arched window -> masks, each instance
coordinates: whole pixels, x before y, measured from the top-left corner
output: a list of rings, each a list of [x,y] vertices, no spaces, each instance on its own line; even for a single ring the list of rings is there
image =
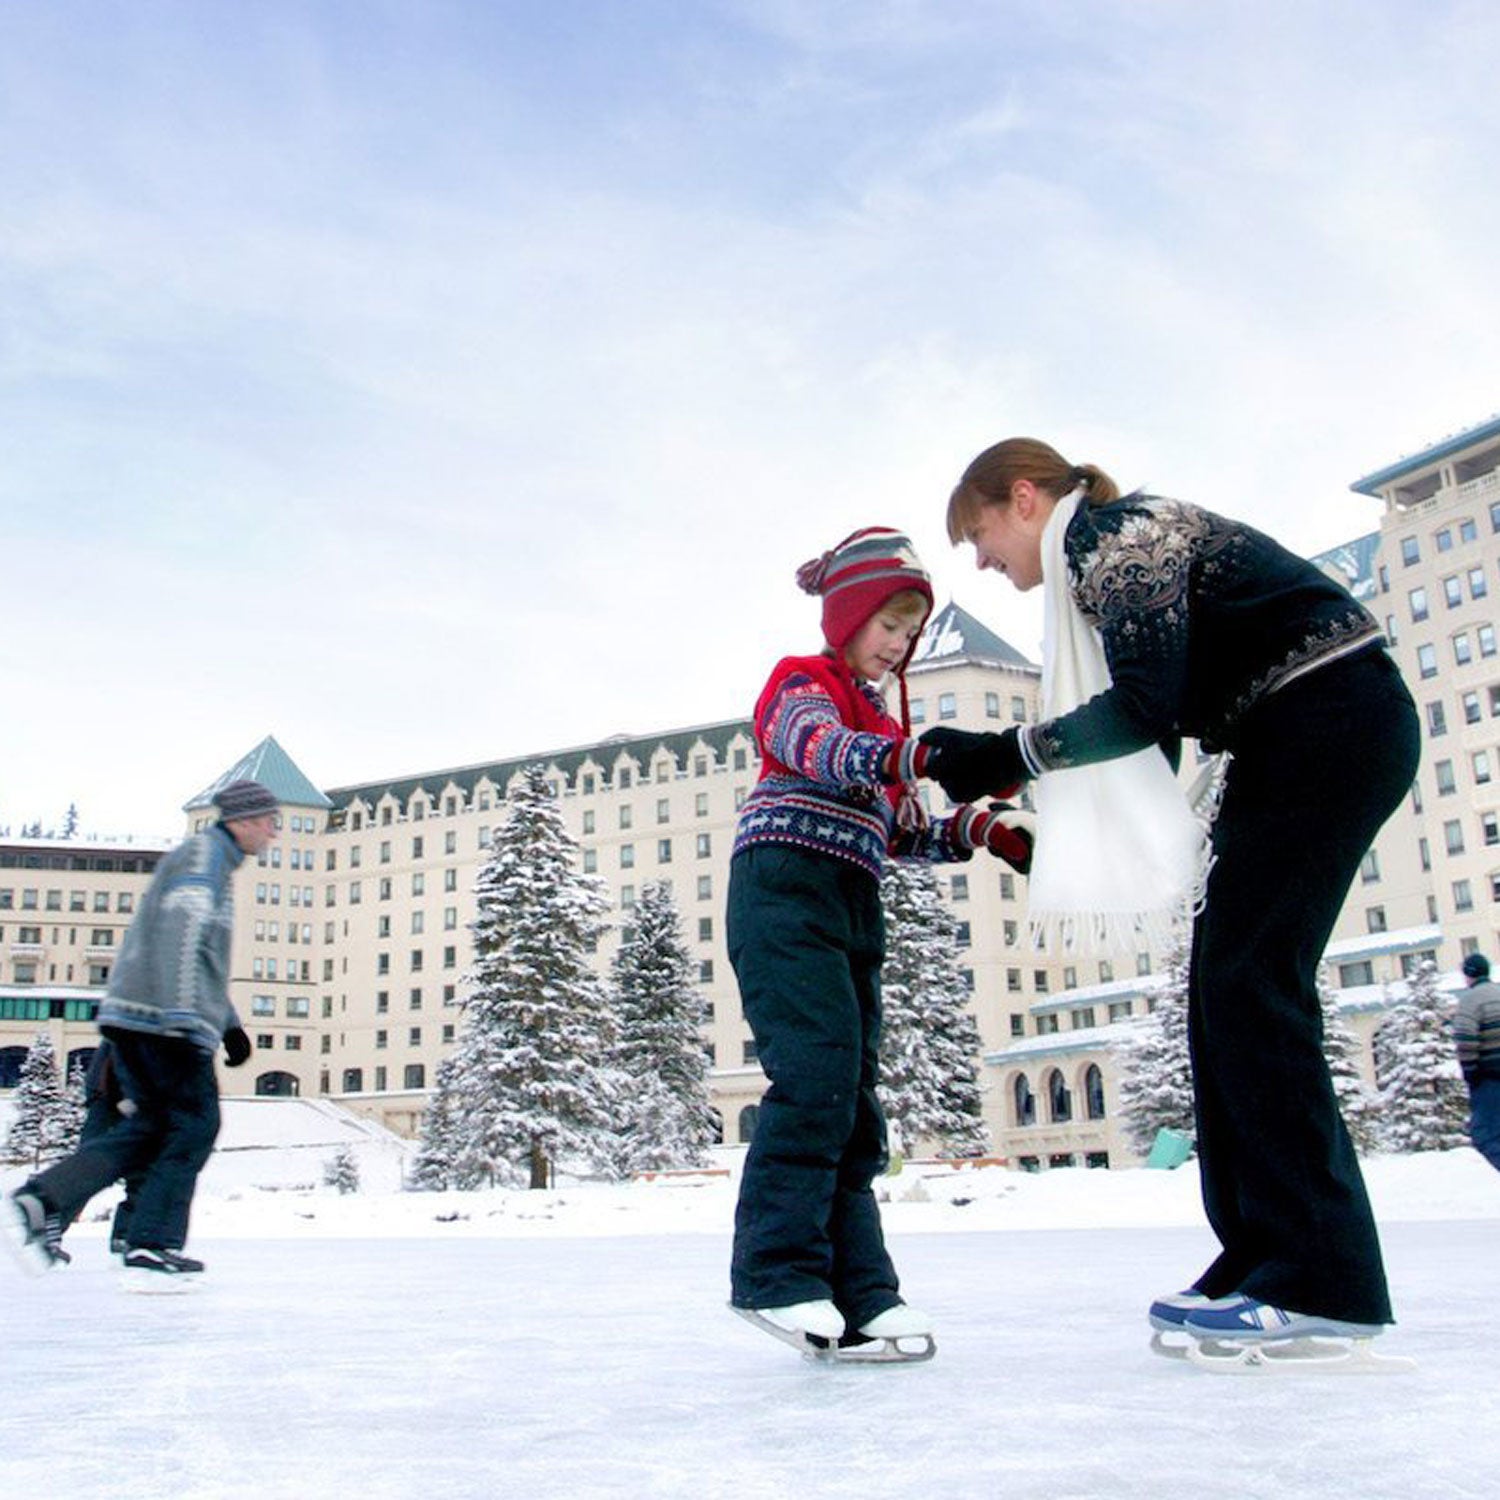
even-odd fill
[[[740,1143],[748,1145],[753,1138],[759,1114],[759,1105],[747,1105],[740,1112],[738,1122],[738,1134]]]
[[[13,1089],[19,1085],[20,1073],[27,1054],[27,1048],[19,1046],[0,1047],[0,1088]]]
[[[1104,1090],[1101,1070],[1094,1064],[1090,1064],[1085,1073],[1084,1084],[1086,1100],[1086,1117],[1091,1120],[1102,1120],[1106,1116]]]
[[[1047,1091],[1049,1102],[1050,1119],[1058,1124],[1072,1119],[1072,1107],[1071,1094],[1060,1070],[1054,1068],[1047,1077]]]
[[[1018,1126],[1029,1126],[1036,1122],[1036,1102],[1027,1077],[1023,1074],[1018,1074],[1013,1081],[1014,1124]]]
[[[292,1074],[282,1071],[271,1071],[259,1075],[255,1081],[255,1095],[262,1097],[296,1097],[300,1092],[299,1080]]]

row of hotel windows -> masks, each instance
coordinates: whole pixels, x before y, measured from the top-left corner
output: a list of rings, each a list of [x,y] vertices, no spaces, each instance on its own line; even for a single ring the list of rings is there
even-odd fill
[[[1488,597],[1487,577],[1483,565],[1475,565],[1462,574],[1449,575],[1440,580],[1446,607],[1453,610],[1460,607],[1465,603],[1464,587],[1467,582],[1469,601],[1475,602]],[[1430,618],[1431,608],[1426,586],[1417,586],[1408,590],[1408,605],[1412,624],[1422,623]],[[1391,640],[1395,639],[1395,616],[1387,615],[1387,630]],[[1481,632],[1481,654],[1492,654],[1493,644],[1491,652],[1484,652]]]
[[[430,812],[434,815],[453,816],[468,810],[487,811],[495,801],[504,801],[504,790],[492,784],[478,788],[466,799],[462,793],[446,793],[441,800],[419,789],[408,797],[405,814],[399,812],[400,803],[391,795],[373,807],[359,799],[332,815],[329,825],[336,828],[346,823],[353,832],[363,829],[367,815],[371,825],[387,826],[403,816],[421,822]],[[546,783],[552,797],[575,792],[589,796],[600,790],[627,790],[636,784],[637,772],[641,784],[666,783],[687,775],[671,752],[662,749],[647,768],[638,762],[617,765],[613,773],[601,766],[594,770],[580,769],[574,776],[574,787],[568,787],[554,778]],[[691,759],[691,775],[701,778],[720,766],[740,772],[748,768],[753,758],[745,746],[735,746],[722,761],[708,753],[694,755]]]
[[[19,925],[13,940],[16,944],[39,946],[43,944],[44,927],[37,925]],[[113,947],[115,940],[115,928],[90,929],[86,944],[90,947]],[[69,927],[67,943],[73,946],[78,945],[80,928]],[[60,943],[61,928],[53,926],[50,942],[55,945]],[[0,924],[0,944],[5,941],[5,927]]]
[[[955,692],[940,693],[937,699],[937,716],[939,720],[952,720],[958,717],[957,698]],[[985,718],[998,720],[1001,716],[1001,698],[997,692],[986,692],[983,698]],[[1012,695],[1009,700],[1010,718],[1016,722],[1026,722],[1029,716],[1025,697]],[[911,724],[926,723],[926,700],[913,697],[908,705]]]
[[[62,911],[64,892],[60,889],[46,889],[44,904],[38,904],[42,893],[36,888],[22,888],[19,909],[25,911],[37,910]],[[134,893],[129,891],[114,892],[114,910],[119,913],[131,914],[134,909]],[[76,889],[68,892],[67,910],[71,912],[83,912],[89,909],[86,892]],[[106,891],[94,891],[91,911],[101,914],[111,911],[111,893]],[[16,910],[15,888],[0,888],[0,910]]]
[[[1473,517],[1463,517],[1454,522],[1446,522],[1434,531],[1433,538],[1436,549],[1440,553],[1452,550],[1456,537],[1459,544],[1471,544],[1478,539],[1477,525]],[[1420,539],[1414,535],[1407,535],[1400,539],[1399,550],[1403,566],[1410,567],[1422,561]],[[1493,502],[1488,508],[1492,533],[1500,534],[1500,502]],[[1379,570],[1382,592],[1389,589],[1387,570],[1383,564]]]
[[[1475,659],[1476,642],[1479,658],[1494,657],[1497,653],[1497,639],[1494,625],[1487,623],[1476,627],[1473,641],[1468,630],[1456,632],[1449,639],[1455,667],[1469,666]],[[1424,680],[1436,677],[1439,672],[1437,648],[1433,643],[1418,644],[1416,653],[1419,677]]]
[[[1047,1102],[1047,1123],[1067,1123],[1075,1117],[1073,1095],[1061,1070],[1054,1067],[1047,1072],[1042,1081],[1042,1090]],[[1013,1127],[1021,1128],[1039,1124],[1037,1098],[1026,1075],[1019,1072],[1013,1079],[1010,1092],[1011,1118],[1009,1122]],[[1084,1119],[1101,1121],[1106,1115],[1102,1073],[1098,1065],[1090,1063],[1086,1068],[1083,1077],[1083,1095]]]

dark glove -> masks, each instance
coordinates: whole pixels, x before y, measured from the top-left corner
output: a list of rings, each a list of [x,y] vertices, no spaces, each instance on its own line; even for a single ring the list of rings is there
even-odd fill
[[[960,809],[954,816],[954,829],[957,842],[969,848],[986,848],[1022,875],[1029,875],[1035,838],[1035,815],[997,801],[986,810],[970,807]]]
[[[227,1064],[231,1067],[239,1067],[249,1060],[252,1054],[252,1045],[246,1032],[241,1027],[232,1027],[224,1033],[223,1039],[227,1057]]]
[[[939,782],[946,794],[955,802],[968,803],[989,796],[1004,799],[1012,797],[1029,775],[1021,755],[1018,729],[1013,727],[1000,733],[974,733],[941,726],[927,730],[920,739],[929,752],[924,768],[924,775]]]

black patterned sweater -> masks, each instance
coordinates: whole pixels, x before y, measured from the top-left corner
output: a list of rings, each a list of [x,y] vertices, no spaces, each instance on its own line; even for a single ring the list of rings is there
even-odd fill
[[[1079,505],[1064,537],[1071,591],[1085,618],[1100,631],[1113,686],[1070,712],[1022,731],[1022,752],[1035,773],[1104,760],[1184,737],[1197,738],[1208,750],[1234,749],[1237,729],[1249,709],[1296,677],[1346,655],[1384,644],[1378,622],[1340,584],[1260,531],[1193,505],[1136,492],[1108,505]]]
[[[969,860],[973,851],[955,841],[952,815],[913,827],[898,827],[897,810],[909,788],[886,784],[881,769],[893,744],[903,740],[902,727],[888,715],[876,689],[855,679],[845,663],[829,656],[785,657],[774,669],[756,704],[753,727],[763,762],[760,777],[741,809],[733,852],[764,844],[789,845],[852,862],[879,879],[886,854],[915,861],[958,862]]]

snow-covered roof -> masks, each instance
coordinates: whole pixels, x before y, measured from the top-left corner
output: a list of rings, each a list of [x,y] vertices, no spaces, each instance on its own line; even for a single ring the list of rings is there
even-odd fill
[[[1443,939],[1442,928],[1436,924],[1425,924],[1420,926],[1382,932],[1361,934],[1329,943],[1325,950],[1325,959],[1332,963],[1370,957],[1395,955],[1439,946]]]
[[[985,1053],[983,1060],[987,1066],[1000,1067],[1019,1062],[1031,1062],[1041,1057],[1097,1050],[1108,1047],[1123,1040],[1132,1033],[1142,1018],[1128,1020],[1082,1029],[1020,1039],[1005,1048]]]

